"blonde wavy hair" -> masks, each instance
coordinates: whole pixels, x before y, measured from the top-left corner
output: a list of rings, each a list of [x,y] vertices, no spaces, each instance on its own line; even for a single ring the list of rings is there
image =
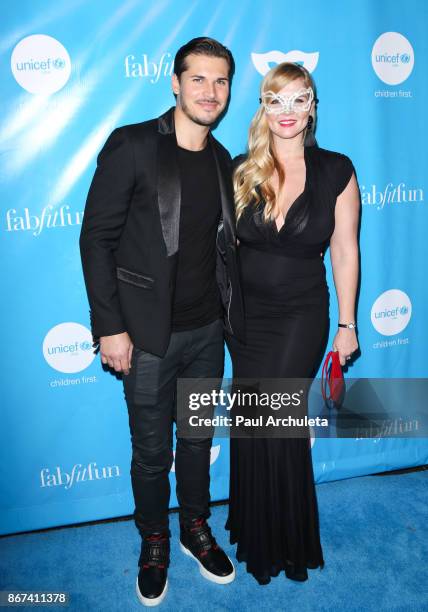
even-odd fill
[[[276,202],[274,189],[271,184],[271,178],[276,170],[279,180],[279,191],[285,181],[285,174],[275,154],[272,135],[262,103],[250,123],[248,143],[248,154],[245,160],[235,169],[233,177],[236,212],[236,217],[238,221],[245,209],[250,203],[256,206],[263,200],[265,201],[264,216],[265,221],[271,221]],[[305,88],[312,87],[316,100],[316,91],[314,82],[310,74],[304,67],[294,63],[284,62],[271,69],[265,76],[261,84],[260,92],[261,98],[266,91],[278,92],[289,83],[299,78],[303,79]],[[312,129],[314,129],[316,120],[315,102],[311,111],[313,119]],[[306,139],[307,129],[305,129],[304,139]]]

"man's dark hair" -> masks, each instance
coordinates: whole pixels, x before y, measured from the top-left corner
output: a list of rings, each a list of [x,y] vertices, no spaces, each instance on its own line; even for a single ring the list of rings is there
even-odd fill
[[[177,52],[174,61],[174,66],[173,71],[179,79],[183,71],[187,70],[186,57],[191,54],[198,55],[203,55],[225,59],[228,63],[229,67],[229,79],[231,80],[233,76],[235,68],[235,63],[231,51],[226,47],[216,40],[208,37],[198,37],[191,40],[180,48]]]

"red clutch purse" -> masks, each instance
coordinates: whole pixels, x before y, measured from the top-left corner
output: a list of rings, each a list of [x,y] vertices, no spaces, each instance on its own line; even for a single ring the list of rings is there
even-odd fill
[[[322,396],[325,401],[329,400],[337,404],[339,404],[343,399],[345,388],[345,383],[341,365],[340,366],[339,354],[338,352],[330,351],[326,357],[322,368],[321,385]]]

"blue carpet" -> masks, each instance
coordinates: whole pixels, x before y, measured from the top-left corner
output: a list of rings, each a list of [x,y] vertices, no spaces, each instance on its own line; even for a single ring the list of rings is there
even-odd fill
[[[178,546],[178,518],[176,513],[171,515],[172,545],[168,596],[158,609],[162,611],[228,611],[233,610],[258,611],[265,608],[271,611],[357,611],[417,611],[428,610],[428,539],[427,534],[428,470],[396,475],[362,477],[317,485],[325,566],[323,570],[309,570],[309,580],[304,583],[291,582],[280,575],[267,586],[259,586],[240,563],[237,567],[237,578],[232,584],[223,586],[210,583],[201,577],[194,561],[182,554]],[[0,590],[62,590],[70,593],[71,601],[69,609],[79,611],[129,611],[146,609],[135,598],[134,587],[139,549],[138,534],[131,520],[99,524],[5,537],[0,540]],[[227,534],[224,530],[227,506],[212,507],[210,523],[219,542],[233,559],[235,550],[227,542]]]

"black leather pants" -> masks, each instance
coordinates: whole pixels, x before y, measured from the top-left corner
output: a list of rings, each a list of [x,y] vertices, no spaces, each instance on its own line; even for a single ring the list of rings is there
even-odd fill
[[[131,478],[135,504],[135,521],[142,538],[154,532],[169,532],[168,521],[168,512],[170,493],[169,473],[173,460],[172,440],[173,422],[176,417],[176,384],[178,378],[221,378],[223,374],[224,356],[223,322],[220,318],[212,323],[194,330],[172,333],[167,353],[163,358],[145,352],[134,347],[130,374],[124,377],[124,389],[128,408],[132,447]],[[209,517],[209,477],[211,438],[197,439],[178,438],[176,443],[175,470],[177,485],[177,497],[180,508],[180,520],[185,522],[199,516]]]

